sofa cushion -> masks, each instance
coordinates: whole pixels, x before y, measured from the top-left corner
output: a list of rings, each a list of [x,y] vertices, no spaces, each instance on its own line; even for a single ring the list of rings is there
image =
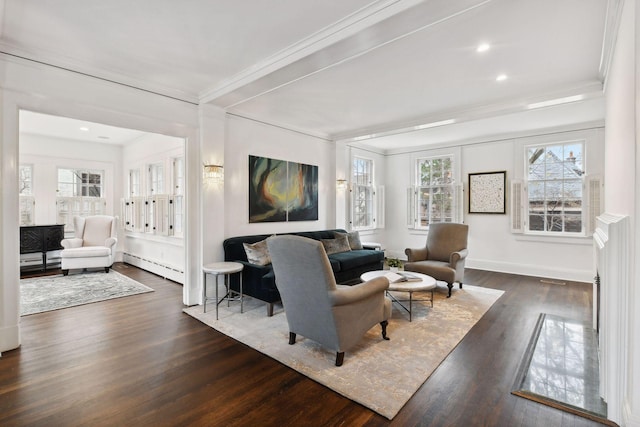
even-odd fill
[[[378,262],[384,258],[384,251],[364,250],[356,250],[354,251],[344,252],[331,254],[328,258],[332,261],[338,261],[340,264],[340,270],[347,270],[356,268],[361,266]]]
[[[271,258],[270,258],[267,246],[266,239],[255,243],[243,243],[247,259],[249,263],[263,266],[271,263]]]
[[[326,251],[327,255],[338,253],[351,251],[351,247],[350,247],[348,239],[346,235],[332,239],[320,239]]]
[[[358,231],[353,231],[355,232],[344,233],[338,232],[334,232],[335,238],[347,235],[346,236],[348,240],[351,250],[362,250],[363,248]]]

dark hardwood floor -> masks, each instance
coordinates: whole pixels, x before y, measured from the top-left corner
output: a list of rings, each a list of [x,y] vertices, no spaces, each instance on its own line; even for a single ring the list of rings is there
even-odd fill
[[[544,312],[587,321],[591,318],[591,286],[583,283],[543,284],[537,278],[472,270],[466,272],[465,283],[505,290],[505,295],[491,308],[392,421],[386,419],[246,346],[223,335],[182,313],[181,286],[131,266],[117,264],[113,268],[153,288],[155,292],[23,317],[21,321],[22,347],[3,353],[0,359],[0,426],[98,426],[102,425],[135,426],[191,425],[224,426],[517,426],[591,426],[597,423],[510,394],[519,364],[539,314]]]

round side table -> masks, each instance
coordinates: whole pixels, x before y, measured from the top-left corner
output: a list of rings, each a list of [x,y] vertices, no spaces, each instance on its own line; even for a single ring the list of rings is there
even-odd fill
[[[231,299],[236,299],[240,301],[240,312],[243,313],[243,295],[242,274],[240,274],[240,279],[239,292],[230,288],[229,279],[230,275],[236,273],[241,273],[243,269],[243,264],[236,262],[215,262],[203,265],[203,299],[204,311],[206,314],[206,304],[208,299],[206,289],[206,283],[207,273],[215,276],[215,281],[216,321],[218,318],[218,305],[227,298],[228,304]],[[226,294],[220,299],[218,295],[218,276],[224,276],[224,282],[226,290]]]

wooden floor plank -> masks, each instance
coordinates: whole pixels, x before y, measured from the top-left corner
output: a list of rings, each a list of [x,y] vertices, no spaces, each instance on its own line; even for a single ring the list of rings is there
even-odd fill
[[[505,290],[505,294],[476,325],[392,421],[388,420],[248,347],[217,332],[182,312],[181,286],[140,269],[117,263],[114,269],[153,288],[155,292],[22,317],[21,322],[22,348],[4,353],[0,361],[0,426],[101,425],[137,425],[277,426],[290,425],[333,426],[593,426],[597,423],[510,395],[516,373],[539,314],[543,312],[587,321],[591,319],[591,288],[589,284],[568,282],[564,285],[541,283],[539,278],[467,269],[465,283]]]

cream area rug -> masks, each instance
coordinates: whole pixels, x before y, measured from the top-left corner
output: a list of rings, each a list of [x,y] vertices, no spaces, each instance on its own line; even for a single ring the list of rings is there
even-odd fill
[[[102,271],[71,274],[64,276],[60,275],[25,279],[20,279],[21,315],[26,315],[86,304],[111,299],[154,291],[148,287],[113,270],[108,273]]]
[[[355,348],[345,352],[344,364],[340,367],[335,366],[335,353],[321,347],[313,341],[299,335],[295,345],[288,345],[288,327],[284,311],[280,310],[271,317],[267,317],[264,303],[248,297],[244,298],[244,313],[240,314],[239,303],[233,301],[228,309],[227,302],[220,304],[219,321],[215,317],[215,304],[209,304],[205,314],[201,305],[185,308],[185,312],[211,327],[273,358],[316,381],[388,418],[392,419],[474,325],[501,296],[504,291],[465,285],[463,289],[455,289],[451,298],[446,299],[446,286],[436,290],[434,297],[434,308],[427,302],[413,302],[413,321],[409,322],[408,313],[394,302],[388,328],[389,341],[382,340],[380,325],[373,327]],[[407,293],[393,293],[398,298],[407,298]],[[414,299],[422,299],[424,295],[414,293]]]

